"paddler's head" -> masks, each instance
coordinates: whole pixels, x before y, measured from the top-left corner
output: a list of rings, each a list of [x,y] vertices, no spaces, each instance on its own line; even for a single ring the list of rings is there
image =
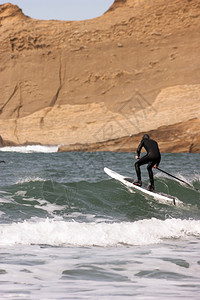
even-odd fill
[[[143,139],[150,139],[150,136],[148,134],[144,134]]]

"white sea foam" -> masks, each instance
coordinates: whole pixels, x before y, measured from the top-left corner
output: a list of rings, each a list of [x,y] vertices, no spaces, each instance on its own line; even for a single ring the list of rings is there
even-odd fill
[[[2,147],[1,146],[0,151],[7,152],[12,152],[29,153],[35,153],[33,152],[40,153],[53,153],[58,151],[58,147],[60,146],[53,146],[35,145],[29,145],[25,146],[16,146],[8,147],[10,146],[4,147]]]
[[[36,176],[37,177],[32,176],[34,177],[30,177],[22,178],[16,181],[16,184],[20,184],[32,182],[39,182],[37,181],[45,182],[45,179],[41,178]]]
[[[116,246],[121,244],[136,245],[145,245],[161,243],[165,239],[185,239],[189,236],[193,236],[200,237],[200,221],[175,219],[168,219],[164,221],[153,218],[148,220],[142,220],[134,222],[112,223],[88,223],[68,222],[48,219],[31,222],[32,221],[24,221],[23,223],[1,224],[0,227],[0,246],[11,246],[19,244],[25,245],[36,244],[47,244],[55,246],[63,245],[82,246],[93,246],[93,245],[105,247],[110,246]]]

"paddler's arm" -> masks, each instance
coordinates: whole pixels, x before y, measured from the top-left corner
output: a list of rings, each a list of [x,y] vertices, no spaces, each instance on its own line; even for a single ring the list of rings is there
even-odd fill
[[[152,167],[156,169],[157,169],[159,165],[160,161],[159,163],[157,163]]]
[[[143,138],[139,145],[136,152],[136,157],[134,158],[139,159],[140,157],[140,153],[143,146]]]

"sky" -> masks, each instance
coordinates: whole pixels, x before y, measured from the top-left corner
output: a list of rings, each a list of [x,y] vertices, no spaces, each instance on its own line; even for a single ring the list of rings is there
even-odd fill
[[[47,20],[51,19],[72,21],[70,20],[79,20],[90,19],[101,15],[113,4],[114,0],[8,0],[0,1],[0,5],[8,2],[14,4],[18,5],[22,10],[24,14],[32,18],[39,19]]]

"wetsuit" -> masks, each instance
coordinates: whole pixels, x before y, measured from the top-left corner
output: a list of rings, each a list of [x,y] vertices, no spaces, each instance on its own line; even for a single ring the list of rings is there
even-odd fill
[[[145,134],[142,139],[137,149],[137,154],[138,158],[140,157],[140,153],[142,148],[144,147],[147,152],[147,154],[138,160],[135,164],[136,173],[138,178],[138,182],[141,182],[141,175],[140,166],[148,163],[147,169],[149,174],[150,184],[150,185],[149,189],[154,190],[154,180],[152,168],[155,164],[158,168],[161,158],[160,151],[157,142],[151,139],[150,139],[149,135]]]

